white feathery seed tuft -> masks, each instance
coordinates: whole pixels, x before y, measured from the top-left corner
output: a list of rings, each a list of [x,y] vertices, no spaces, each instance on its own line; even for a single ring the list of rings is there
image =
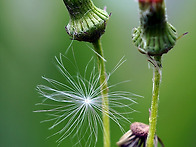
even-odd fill
[[[57,66],[64,77],[66,81],[60,82],[49,78],[43,77],[51,86],[39,85],[37,87],[38,92],[44,97],[43,101],[36,105],[42,105],[39,107],[44,107],[44,109],[35,111],[33,112],[42,112],[47,113],[49,117],[47,120],[43,120],[42,122],[51,122],[52,124],[49,129],[60,129],[58,131],[49,137],[53,136],[58,135],[60,136],[56,143],[60,143],[69,137],[77,139],[73,146],[83,146],[88,147],[95,146],[98,140],[98,136],[99,130],[103,131],[102,112],[102,105],[101,88],[99,82],[100,76],[97,71],[94,64],[91,70],[89,67],[92,63],[93,59],[90,60],[85,69],[83,77],[78,71],[77,76],[72,76],[65,66],[69,64],[63,60],[68,60],[68,62],[72,62],[62,54],[60,54],[59,60],[56,56],[56,60],[59,66]],[[108,86],[109,91],[108,95],[109,101],[109,115],[110,119],[116,123],[120,129],[124,132],[124,130],[121,124],[124,121],[130,124],[130,116],[129,114],[135,111],[131,107],[132,103],[136,103],[133,99],[128,97],[135,97],[139,96],[128,92],[122,91],[112,91],[112,87],[119,85],[117,84]],[[113,71],[107,76],[107,82],[112,74],[121,64],[125,62],[123,57],[115,67]],[[86,73],[89,71],[90,70],[90,73]]]

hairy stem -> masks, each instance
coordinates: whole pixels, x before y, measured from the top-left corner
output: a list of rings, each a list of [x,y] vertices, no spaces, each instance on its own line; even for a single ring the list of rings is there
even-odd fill
[[[156,130],[157,119],[158,109],[159,94],[159,90],[161,81],[162,72],[161,74],[161,58],[160,56],[156,57],[155,55],[155,66],[153,72],[153,87],[152,96],[151,111],[149,119],[149,131],[147,139],[147,147],[153,147],[154,142],[154,138]]]
[[[107,80],[105,68],[105,64],[103,58],[100,57],[104,57],[100,39],[96,40],[98,41],[93,42],[93,45],[95,50],[98,54],[97,59],[98,57],[98,66],[100,77],[101,92],[102,96],[102,111],[103,127],[103,131],[104,147],[110,147],[110,127],[109,112],[109,108],[108,93]]]

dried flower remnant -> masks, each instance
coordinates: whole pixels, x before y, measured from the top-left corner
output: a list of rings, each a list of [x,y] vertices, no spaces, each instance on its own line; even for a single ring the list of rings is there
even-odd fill
[[[143,123],[139,122],[135,122],[131,124],[130,129],[130,130],[123,135],[117,143],[118,146],[121,147],[146,147],[146,142],[149,129],[149,126]],[[160,138],[156,135],[155,134],[154,142],[154,146],[157,147],[158,147],[158,142],[160,143],[162,147],[164,147],[164,145]]]

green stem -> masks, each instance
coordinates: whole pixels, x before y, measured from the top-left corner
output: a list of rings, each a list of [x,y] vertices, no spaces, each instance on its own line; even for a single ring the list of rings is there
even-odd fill
[[[151,111],[149,119],[149,131],[147,139],[147,147],[153,147],[154,142],[154,138],[156,130],[157,119],[158,109],[159,92],[159,91],[161,80],[162,73],[161,72],[161,56],[157,56],[159,57],[155,57],[155,65],[157,65],[157,67],[154,67],[153,74],[153,87],[152,96]]]
[[[107,77],[106,78],[105,64],[103,58],[100,57],[104,57],[100,39],[99,39],[94,42],[93,43],[94,48],[95,50],[98,54],[97,59],[98,57],[98,66],[100,77],[101,92],[102,96],[102,111],[103,127],[103,133],[104,147],[110,147],[110,128],[109,111],[109,107],[108,94]]]

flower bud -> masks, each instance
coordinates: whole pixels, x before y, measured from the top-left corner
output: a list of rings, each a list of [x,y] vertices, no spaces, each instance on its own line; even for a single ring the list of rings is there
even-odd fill
[[[92,42],[99,39],[101,35],[105,32],[106,24],[109,18],[109,16],[107,12],[103,10],[96,7],[91,0],[63,0],[68,10],[70,16],[70,20],[66,28],[67,33],[75,40],[81,41]]]
[[[172,48],[173,48],[176,42],[177,36],[176,30],[171,24],[167,22],[167,20],[165,12],[165,5],[164,0],[137,0],[139,1],[140,15],[140,25],[139,27],[134,29],[133,32],[132,38],[134,45],[138,48],[141,53],[147,54],[153,56],[160,56],[165,53],[166,53]]]

